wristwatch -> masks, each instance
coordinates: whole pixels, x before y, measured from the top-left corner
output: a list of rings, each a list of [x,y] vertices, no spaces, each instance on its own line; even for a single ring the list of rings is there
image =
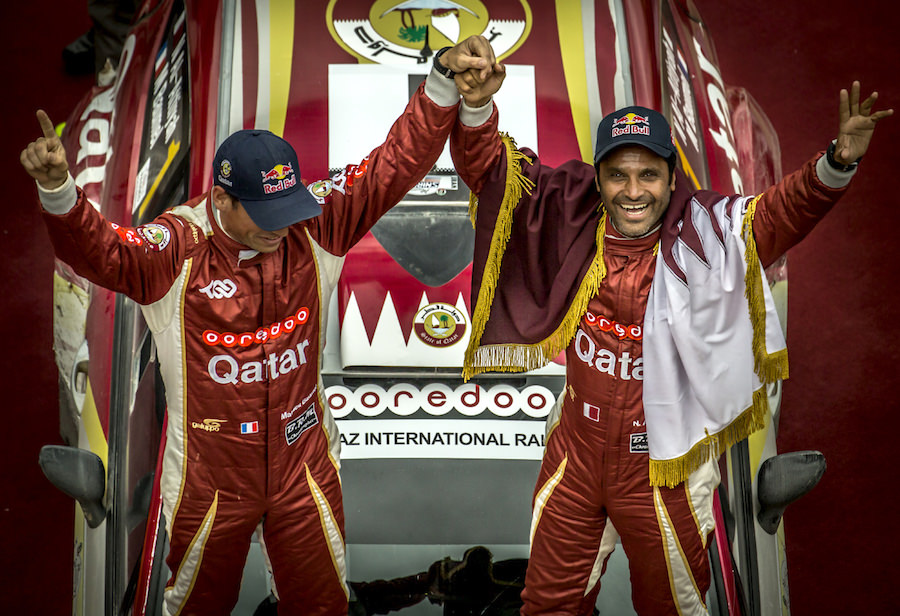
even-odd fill
[[[826,160],[830,167],[838,171],[845,172],[853,171],[857,168],[862,156],[855,161],[846,165],[842,164],[835,160],[834,156],[836,148],[836,142],[832,141],[828,147],[826,153]]]
[[[449,68],[440,63],[439,57],[452,48],[448,46],[437,51],[433,58],[433,65],[435,70],[442,75],[450,79],[454,77],[456,73]]]

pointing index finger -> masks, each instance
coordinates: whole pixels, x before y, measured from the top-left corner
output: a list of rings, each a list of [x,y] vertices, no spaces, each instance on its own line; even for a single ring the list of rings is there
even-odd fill
[[[39,123],[45,138],[49,139],[58,138],[53,124],[46,112],[42,110],[38,110],[36,114]]]

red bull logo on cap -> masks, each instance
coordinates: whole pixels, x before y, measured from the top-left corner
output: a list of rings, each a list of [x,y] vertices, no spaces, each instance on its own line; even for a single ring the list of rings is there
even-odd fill
[[[613,138],[623,135],[632,134],[638,134],[648,136],[650,135],[650,122],[648,117],[629,112],[618,118],[613,118],[611,136]]]
[[[268,171],[261,171],[263,187],[266,194],[273,194],[295,186],[297,181],[291,164],[287,164],[278,164]],[[269,182],[276,182],[273,184]]]

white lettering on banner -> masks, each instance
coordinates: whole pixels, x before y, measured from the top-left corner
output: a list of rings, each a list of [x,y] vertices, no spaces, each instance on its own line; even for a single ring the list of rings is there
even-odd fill
[[[598,349],[592,338],[580,328],[575,337],[575,348],[578,358],[585,363],[602,373],[625,380],[629,380],[633,378],[637,380],[643,380],[643,361],[642,356],[634,360],[629,352],[623,352],[619,358],[610,350],[602,348]],[[616,369],[617,363],[619,367],[618,376]]]
[[[237,385],[239,380],[244,383],[263,382],[267,379],[272,380],[289,373],[307,363],[304,351],[310,342],[306,340],[296,346],[296,351],[292,348],[286,350],[279,355],[275,353],[270,353],[267,358],[260,361],[251,361],[240,364],[232,355],[217,355],[210,358],[208,365],[208,374],[216,383]]]
[[[718,68],[708,59],[704,56],[702,47],[695,37],[694,46],[701,69],[713,79],[707,86],[707,94],[712,110],[720,125],[718,130],[709,129],[711,137],[718,147],[722,149],[729,163],[732,182],[735,194],[743,194],[742,181],[738,169],[738,157],[734,143],[734,136],[730,118],[730,113],[724,85]]]
[[[84,122],[79,134],[79,146],[76,156],[76,163],[73,169],[76,185],[84,189],[90,184],[101,184],[105,179],[106,162],[112,157],[113,149],[109,139],[110,126],[119,86],[124,82],[134,54],[136,39],[133,34],[127,37],[123,46],[117,78],[112,86],[99,92],[86,107],[79,119]],[[104,155],[103,159],[84,160],[95,155]],[[93,186],[88,198],[94,197]],[[86,162],[84,168],[80,168],[82,161]],[[89,120],[90,114],[98,114]],[[99,190],[96,194],[99,204]]]
[[[692,105],[693,99],[689,72],[680,47],[676,48],[669,34],[668,30],[664,28],[662,32],[662,41],[665,52],[665,72],[671,95],[672,126],[680,138],[685,142],[689,141],[693,150],[698,151],[700,147],[695,116]]]
[[[366,417],[376,417],[387,411],[396,416],[406,417],[421,409],[433,416],[442,416],[453,410],[464,416],[472,417],[480,415],[486,410],[497,417],[509,417],[520,411],[529,417],[545,418],[555,402],[555,397],[548,388],[537,385],[527,386],[520,391],[510,385],[500,384],[487,388],[471,383],[452,389],[445,384],[431,383],[420,388],[407,383],[398,383],[386,390],[375,384],[363,385],[352,391],[344,386],[331,386],[326,389],[325,394],[334,418],[344,418],[354,411]]]
[[[337,421],[341,436],[341,459],[383,459],[387,458],[540,460],[543,454],[545,422],[538,420],[424,419],[373,419],[353,420],[343,419]]]

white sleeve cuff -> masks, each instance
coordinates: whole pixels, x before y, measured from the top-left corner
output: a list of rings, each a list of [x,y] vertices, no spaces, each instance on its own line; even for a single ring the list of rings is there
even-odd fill
[[[857,168],[847,171],[839,171],[828,164],[825,154],[816,161],[816,172],[819,179],[827,186],[831,188],[842,188],[850,183],[853,176],[856,172]]]
[[[471,107],[463,100],[460,107],[459,116],[460,122],[464,125],[470,127],[477,127],[488,121],[493,111],[493,99],[490,99],[486,104],[480,107]]]
[[[453,79],[444,76],[432,69],[426,78],[425,85],[425,93],[437,106],[448,107],[454,105],[459,101],[459,94]]]
[[[70,173],[66,180],[60,187],[50,190],[43,188],[40,184],[36,182],[37,187],[40,200],[44,209],[51,214],[60,215],[68,213],[75,205],[77,201],[77,192],[75,184]]]

